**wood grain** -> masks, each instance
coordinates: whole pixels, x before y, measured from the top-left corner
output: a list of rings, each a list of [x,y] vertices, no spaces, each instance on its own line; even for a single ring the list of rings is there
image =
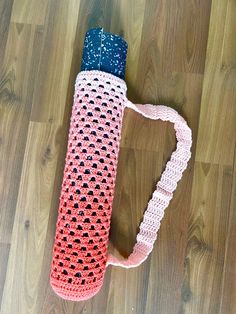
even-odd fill
[[[234,258],[236,241],[236,232],[235,223],[236,219],[235,215],[236,215],[235,209],[236,205],[236,192],[235,194],[236,186],[236,167],[234,167],[231,190],[227,193],[231,193],[230,201],[227,197],[227,203],[230,202],[229,220],[228,227],[228,231],[226,240],[224,264],[222,283],[222,292],[220,308],[220,313],[233,313],[235,310],[236,286],[235,280],[231,280],[235,277],[235,265]],[[234,160],[235,165],[236,160]],[[236,153],[235,156],[236,159]]]
[[[18,1],[14,1],[14,4],[12,10],[11,21],[17,23],[33,24],[38,25],[44,25],[45,20],[45,16],[48,4],[47,0],[36,1],[38,0],[16,0]]]
[[[58,143],[55,143],[55,138],[57,134],[58,126],[52,123],[48,125],[44,123],[30,122],[26,144],[19,190],[11,242],[11,246],[2,303],[2,309],[3,313],[12,312],[26,312],[33,313],[37,311],[36,305],[39,294],[37,288],[41,276],[43,259],[43,254],[47,241],[46,234],[47,236],[48,221],[51,204],[51,200],[53,196],[53,183],[55,175],[57,160],[57,147]],[[16,288],[22,282],[21,288],[16,290]]]
[[[62,123],[65,107],[65,103],[67,92],[73,49],[73,45],[75,37],[76,25],[73,21],[77,20],[79,10],[79,6],[77,0],[71,1],[55,0],[57,1],[49,1],[49,5],[46,18],[45,25],[46,29],[43,33],[43,37],[41,47],[41,56],[39,62],[39,70],[37,74],[37,80],[35,83],[35,88],[32,106],[31,117],[31,121],[46,122],[55,122]]]
[[[235,81],[236,75],[235,62],[235,43],[232,37],[233,31],[236,27],[236,21],[232,16],[236,6],[234,1],[214,1],[212,7],[211,21],[209,33],[208,50],[206,61],[206,68],[204,78],[204,82],[201,111],[199,127],[198,145],[198,149],[196,153],[196,160],[208,163],[214,163],[228,165],[233,165],[235,148],[236,120],[236,109],[235,102],[236,96]],[[223,23],[218,23],[220,19]]]
[[[236,217],[235,213],[236,199],[236,144],[236,79],[235,0],[166,1],[142,0],[135,1],[99,0],[82,1],[74,0],[45,0],[41,1],[17,0],[0,0],[0,151],[0,314],[77,313],[98,314],[232,314],[236,313],[236,274],[235,259]],[[85,32],[90,28],[99,26],[106,30],[123,36],[129,43],[126,77],[129,99],[136,103],[166,104],[177,110],[185,117],[193,132],[192,159],[180,182],[164,218],[152,254],[140,267],[128,270],[112,267],[107,269],[103,287],[97,296],[85,302],[70,302],[57,297],[50,287],[49,280],[52,250],[71,110],[76,75],[79,71]],[[115,255],[126,257],[132,250],[139,225],[151,194],[175,145],[175,136],[172,124],[146,119],[126,108],[124,120],[113,209],[109,248]]]
[[[0,87],[1,107],[0,123],[1,133],[1,147],[2,151],[1,156],[1,183],[0,187],[1,201],[0,236],[1,242],[6,243],[10,243],[19,186],[27,135],[32,101],[32,93],[34,86],[28,83],[32,77],[32,73],[35,71],[34,60],[38,58],[38,52],[33,50],[36,31],[36,27],[28,24],[22,24],[10,23],[9,32],[2,66]]]

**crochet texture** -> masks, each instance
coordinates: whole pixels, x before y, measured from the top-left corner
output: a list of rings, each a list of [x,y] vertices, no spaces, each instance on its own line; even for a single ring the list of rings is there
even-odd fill
[[[94,71],[83,71],[79,73],[76,80],[74,97],[65,164],[53,252],[50,282],[53,289],[60,296],[69,300],[85,300],[93,296],[98,292],[102,285],[106,267],[110,265],[122,266],[128,268],[137,266],[143,262],[152,250],[164,211],[168,205],[191,155],[191,131],[184,119],[174,110],[164,106],[142,105],[135,105],[127,100],[126,95],[127,88],[124,81],[111,74],[96,70]],[[123,115],[126,106],[149,118],[173,122],[176,131],[177,147],[169,160],[145,212],[144,216],[133,252],[127,260],[119,260],[107,252],[108,240],[118,158]]]

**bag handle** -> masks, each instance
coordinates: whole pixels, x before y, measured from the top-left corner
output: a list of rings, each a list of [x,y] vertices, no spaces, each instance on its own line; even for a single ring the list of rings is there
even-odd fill
[[[134,246],[133,251],[126,260],[121,260],[109,253],[106,266],[110,265],[119,266],[126,268],[136,267],[146,260],[153,248],[154,243],[157,237],[157,233],[159,229],[161,221],[164,215],[164,211],[172,198],[178,182],[181,178],[184,171],[191,156],[192,136],[192,132],[184,119],[174,109],[161,105],[153,105],[149,104],[143,105],[137,104],[127,101],[125,107],[131,108],[145,117],[150,119],[157,120],[169,121],[173,123],[176,134],[177,144],[176,150],[172,154],[170,160],[168,161],[159,181],[156,186],[156,190],[154,191],[146,209],[142,223],[140,225],[140,229],[136,239],[136,243]]]

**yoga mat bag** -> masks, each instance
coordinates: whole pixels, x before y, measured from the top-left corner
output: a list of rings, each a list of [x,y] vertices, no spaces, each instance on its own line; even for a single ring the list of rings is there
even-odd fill
[[[51,270],[50,281],[53,290],[61,297],[68,300],[85,300],[95,295],[102,288],[106,266],[112,265],[128,268],[139,266],[146,259],[152,250],[164,211],[172,198],[173,194],[190,158],[192,141],[191,130],[185,121],[174,109],[161,105],[135,105],[126,98],[126,85],[125,81],[109,73],[97,70],[79,72],[77,77],[75,87],[74,101],[70,125],[67,152],[61,192]],[[107,251],[113,199],[123,116],[125,108],[130,108],[150,119],[168,121],[173,123],[176,134],[177,146],[163,172],[145,212],[133,251],[127,260],[120,260],[108,253]]]

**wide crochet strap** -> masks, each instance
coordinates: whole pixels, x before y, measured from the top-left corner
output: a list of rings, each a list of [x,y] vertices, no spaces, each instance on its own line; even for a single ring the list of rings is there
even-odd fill
[[[126,107],[133,109],[145,117],[155,120],[171,121],[174,125],[174,128],[176,132],[177,146],[176,150],[172,154],[170,160],[168,161],[154,192],[145,212],[143,220],[140,226],[140,230],[136,239],[136,243],[130,256],[125,260],[120,260],[111,254],[108,255],[107,265],[121,266],[127,268],[136,267],[146,260],[153,248],[154,243],[157,237],[157,233],[160,226],[160,223],[164,215],[164,211],[172,198],[178,182],[181,178],[183,172],[186,168],[191,155],[192,137],[192,133],[185,120],[174,109],[161,105],[153,105],[149,104],[143,105],[136,105],[127,100]]]

